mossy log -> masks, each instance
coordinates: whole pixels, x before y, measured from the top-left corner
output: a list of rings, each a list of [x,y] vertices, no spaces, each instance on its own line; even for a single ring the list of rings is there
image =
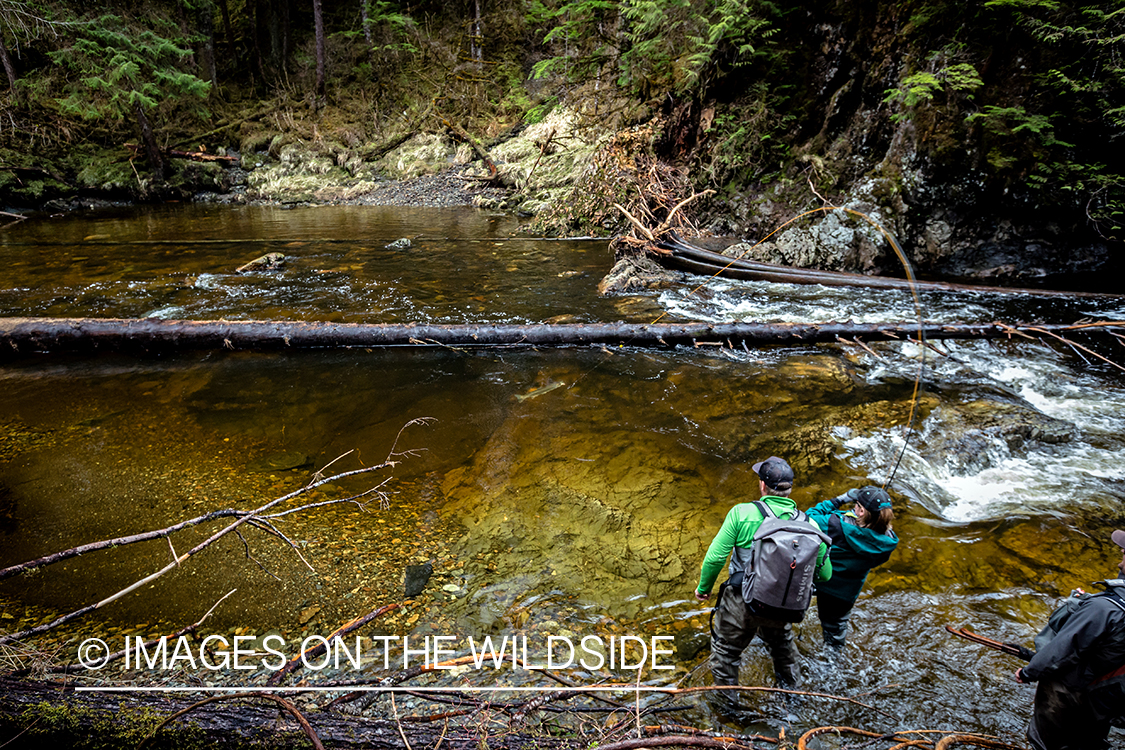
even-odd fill
[[[144,692],[77,692],[72,684],[29,682],[0,678],[0,740],[13,741],[10,747],[135,748],[143,742],[145,750],[200,748],[251,748],[282,749],[311,747],[309,737],[290,714],[267,702],[227,701],[200,706],[153,732],[171,715],[192,705],[196,700]],[[508,731],[487,738],[476,731],[436,722],[395,721],[341,715],[315,710],[301,710],[306,720],[325,747],[337,749],[405,750],[403,733],[414,748],[462,748],[468,750],[534,747],[549,750],[569,750],[585,746],[576,737],[558,738],[545,734]]]
[[[285,350],[327,348],[438,347],[456,348],[580,346],[585,345],[652,347],[719,345],[737,347],[790,346],[841,341],[876,341],[917,339],[920,333],[927,340],[1000,338],[1013,336],[1057,338],[1068,330],[1109,331],[1125,328],[1125,322],[1079,325],[967,324],[909,323],[865,324],[850,322],[800,323],[692,323],[468,324],[446,325],[402,324],[355,324],[309,321],[222,321],[72,318],[0,318],[0,361],[29,355],[74,353],[89,354],[115,352],[139,355],[152,355],[190,350]]]

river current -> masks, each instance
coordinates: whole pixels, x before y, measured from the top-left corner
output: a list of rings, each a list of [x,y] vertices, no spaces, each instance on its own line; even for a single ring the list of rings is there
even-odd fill
[[[78,544],[136,533],[223,508],[253,508],[324,476],[396,459],[393,469],[334,481],[288,505],[341,501],[275,520],[290,544],[259,529],[230,535],[150,585],[45,638],[65,655],[82,638],[159,634],[193,622],[233,588],[207,622],[207,632],[291,639],[331,630],[386,603],[403,602],[371,634],[450,637],[458,647],[469,637],[669,638],[668,670],[643,671],[645,685],[706,684],[707,611],[691,595],[707,545],[733,503],[756,498],[752,462],[773,454],[786,457],[797,471],[796,503],[804,508],[859,484],[889,484],[901,543],[889,563],[873,572],[853,617],[848,649],[839,664],[825,658],[815,615],[797,627],[807,690],[861,698],[879,712],[828,699],[808,699],[794,715],[772,695],[747,697],[761,731],[847,723],[872,729],[959,729],[1019,738],[1030,712],[1031,690],[1009,680],[1019,661],[948,636],[946,624],[1028,645],[1059,597],[1116,571],[1109,530],[1124,525],[1125,380],[1121,371],[1073,345],[1014,339],[990,342],[848,344],[755,350],[592,348],[472,350],[358,350],[265,354],[233,351],[146,358],[36,356],[0,365],[0,567]],[[471,209],[172,207],[38,218],[0,229],[0,315],[9,316],[328,320],[352,322],[739,321],[1048,321],[1125,317],[1123,301],[946,293],[910,293],[682,278],[664,289],[610,298],[596,292],[612,261],[605,240],[552,240],[523,236],[514,218]],[[107,596],[158,569],[220,527],[210,523],[161,540],[90,554],[0,583],[1,630],[18,630]],[[444,678],[458,684],[543,684],[535,671],[470,669]],[[772,685],[770,661],[758,642],[744,654],[743,683]],[[422,594],[403,600],[403,570],[428,563],[433,572]],[[286,255],[280,270],[236,273],[235,268],[269,251]],[[561,669],[574,680],[638,679],[636,671]],[[1075,343],[1122,362],[1118,343],[1082,338]],[[720,721],[702,703],[684,723]],[[367,506],[343,501],[375,486]],[[409,248],[386,247],[407,236]]]

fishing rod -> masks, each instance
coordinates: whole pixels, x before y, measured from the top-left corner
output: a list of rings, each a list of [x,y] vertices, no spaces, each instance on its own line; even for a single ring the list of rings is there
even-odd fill
[[[917,319],[920,354],[911,397],[909,414],[903,429],[902,445],[885,481],[880,485],[884,489],[892,484],[910,445],[911,438],[915,435],[914,423],[919,411],[919,397],[927,364],[926,337],[924,330],[922,306],[917,279],[910,261],[891,233],[880,223],[870,216],[856,209],[844,206],[824,205],[803,212],[784,222],[737,256],[732,256],[725,266],[708,269],[713,279],[728,270],[755,248],[765,242],[788,226],[812,214],[837,211],[852,215],[866,222],[884,237],[903,267],[906,277],[906,284],[910,291]],[[616,206],[652,242],[658,243],[657,237],[620,206]],[[684,241],[673,231],[669,240],[674,243]],[[668,230],[668,219],[656,233],[663,234]],[[668,313],[662,313],[653,323],[660,321]],[[690,292],[689,296],[702,288],[701,284]],[[664,239],[666,248],[669,239]]]
[[[1019,658],[1025,661],[1030,661],[1036,652],[1016,643],[1005,643],[974,633],[963,628],[954,628],[946,624],[945,628],[949,633],[974,643],[988,647]]]

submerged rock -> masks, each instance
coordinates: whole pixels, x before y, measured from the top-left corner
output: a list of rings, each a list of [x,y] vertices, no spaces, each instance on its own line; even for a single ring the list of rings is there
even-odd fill
[[[1073,423],[1048,416],[1028,404],[1022,404],[991,398],[982,398],[970,402],[953,405],[945,403],[931,415],[925,437],[924,454],[933,462],[948,466],[961,475],[975,474],[991,466],[996,449],[1012,454],[1022,453],[1034,445],[1043,444],[1052,445],[1071,441],[1078,431]]]
[[[618,260],[610,271],[597,286],[600,295],[619,294],[636,291],[660,288],[670,284],[675,278],[675,274],[663,268],[649,258],[643,257],[628,257]]]
[[[282,267],[285,261],[285,255],[278,252],[271,252],[260,256],[250,261],[236,269],[236,273],[242,273],[250,271],[263,271],[276,270]]]
[[[412,598],[422,593],[426,586],[433,572],[433,565],[429,562],[417,565],[410,565],[405,568],[404,577],[404,592],[406,598]]]
[[[284,451],[262,457],[247,464],[247,470],[256,473],[266,473],[278,471],[285,471],[305,467],[311,463],[311,458],[307,454],[297,451]]]

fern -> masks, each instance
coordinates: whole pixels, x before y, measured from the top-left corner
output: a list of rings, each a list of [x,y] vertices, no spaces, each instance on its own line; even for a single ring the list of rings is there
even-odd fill
[[[572,0],[552,9],[541,0],[532,3],[531,17],[548,28],[542,39],[549,45],[565,45],[563,52],[534,64],[531,77],[540,78],[558,73],[575,81],[614,66],[620,84],[633,92],[655,98],[667,93],[705,95],[708,88],[733,70],[744,66],[761,54],[763,48],[774,32],[771,19],[778,13],[773,6],[760,0],[626,0],[617,3],[606,0]]]
[[[904,110],[892,115],[892,119],[897,122],[910,117],[912,111],[921,105],[932,101],[939,93],[952,92],[963,94],[965,98],[971,100],[975,91],[985,84],[974,66],[968,63],[955,63],[947,65],[940,65],[940,61],[948,57],[949,51],[933,52],[927,60],[934,70],[923,70],[912,74],[903,79],[899,87],[885,90],[883,103],[900,106]]]

